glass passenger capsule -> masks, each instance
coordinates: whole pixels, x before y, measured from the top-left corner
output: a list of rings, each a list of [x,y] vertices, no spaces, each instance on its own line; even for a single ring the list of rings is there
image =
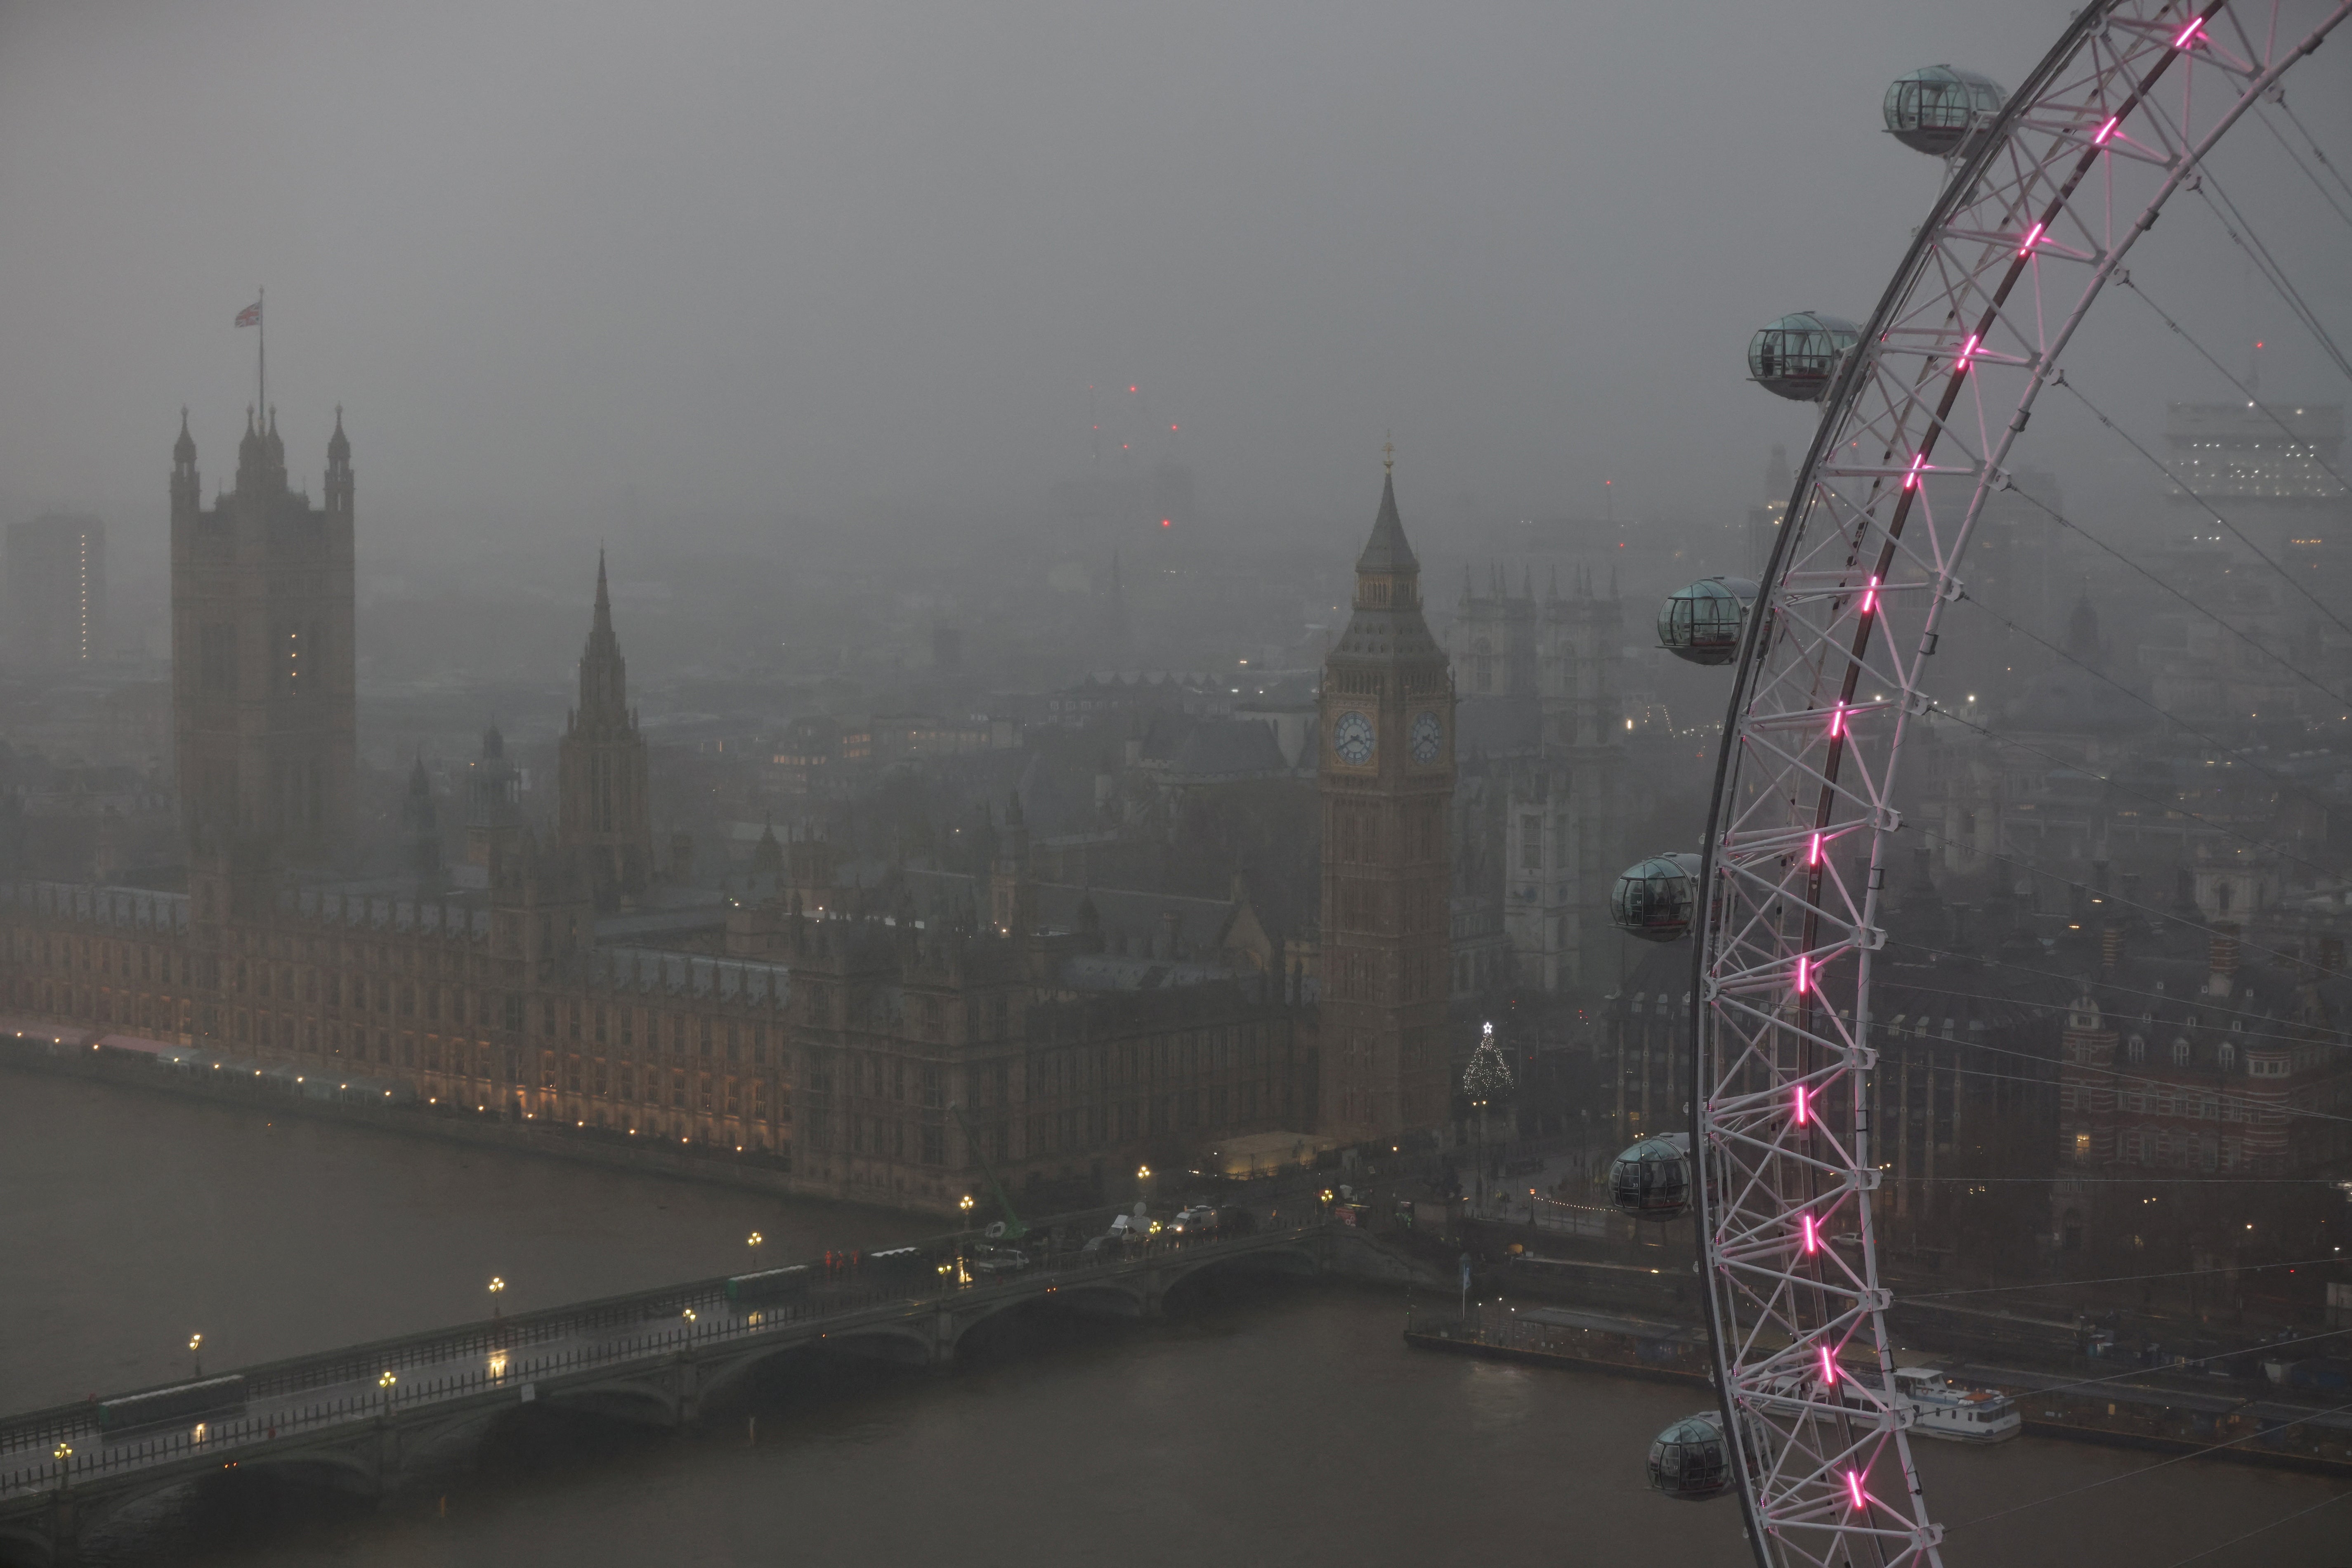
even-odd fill
[[[1910,71],[1890,84],[1883,103],[1885,129],[1905,145],[1919,152],[1941,157],[1974,152],[1976,140],[1998,115],[2007,96],[2006,90],[1984,75],[1939,64]]]
[[[1671,593],[1661,606],[1656,622],[1660,645],[1682,659],[1702,665],[1722,665],[1735,658],[1746,614],[1758,594],[1758,585],[1748,580],[1718,576],[1698,580]]]
[[[1675,941],[1689,931],[1695,915],[1699,858],[1689,854],[1670,854],[1651,857],[1622,872],[1611,891],[1610,907],[1611,921],[1626,933],[1648,941],[1663,942]]]
[[[1674,1499],[1703,1501],[1727,1491],[1733,1481],[1732,1458],[1718,1411],[1705,1411],[1682,1418],[1663,1430],[1650,1446],[1646,1465],[1650,1487]]]
[[[1749,378],[1777,395],[1797,401],[1818,401],[1830,387],[1843,354],[1859,342],[1860,329],[1849,321],[1806,310],[1787,315],[1757,331],[1748,349]]]
[[[1612,1201],[1621,1211],[1639,1218],[1665,1221],[1681,1217],[1690,1208],[1691,1177],[1688,1133],[1672,1133],[1643,1139],[1620,1153],[1612,1164],[1609,1182]]]

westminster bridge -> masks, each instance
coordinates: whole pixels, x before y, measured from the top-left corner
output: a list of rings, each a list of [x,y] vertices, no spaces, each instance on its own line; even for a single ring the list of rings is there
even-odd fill
[[[379,1494],[398,1483],[404,1459],[525,1403],[667,1427],[692,1422],[704,1403],[771,1358],[816,1350],[943,1366],[972,1327],[1006,1312],[1048,1302],[1091,1315],[1148,1318],[1179,1282],[1209,1268],[1407,1279],[1411,1266],[1364,1233],[1318,1214],[1229,1236],[1160,1237],[1121,1252],[1054,1252],[1013,1271],[960,1239],[844,1261],[845,1255],[730,1279],[723,1277],[409,1335],[0,1419],[0,1555],[62,1565],[76,1560],[83,1537],[143,1498],[226,1468],[269,1467],[341,1489]]]

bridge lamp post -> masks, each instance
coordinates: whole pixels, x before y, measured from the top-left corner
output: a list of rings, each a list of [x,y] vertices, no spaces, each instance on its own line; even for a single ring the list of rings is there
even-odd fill
[[[202,1378],[201,1357],[200,1353],[203,1336],[200,1332],[193,1333],[188,1343],[188,1348],[192,1357],[193,1377]]]
[[[1153,1174],[1148,1164],[1139,1164],[1137,1177],[1139,1184],[1139,1197],[1148,1203],[1150,1198],[1150,1190],[1149,1184]]]
[[[394,1398],[393,1391],[397,1381],[395,1373],[386,1369],[376,1381],[383,1405],[388,1408]]]
[[[974,1205],[974,1198],[968,1194],[961,1198],[959,1205],[961,1217],[961,1223],[963,1229],[969,1230],[971,1214]]]
[[[494,1323],[500,1320],[499,1296],[506,1287],[504,1279],[499,1277],[494,1277],[488,1283],[488,1289],[492,1298]]]
[[[763,1242],[763,1236],[759,1231],[753,1231],[749,1235],[747,1241],[751,1261],[751,1266],[752,1272],[758,1272],[761,1256],[760,1249]]]

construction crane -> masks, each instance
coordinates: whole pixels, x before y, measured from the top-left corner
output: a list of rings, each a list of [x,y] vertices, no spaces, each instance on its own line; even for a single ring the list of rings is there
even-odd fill
[[[981,1142],[960,1105],[951,1104],[948,1107],[963,1131],[968,1150],[980,1166],[991,1194],[1003,1217],[997,1226],[991,1227],[994,1237],[1012,1243],[1027,1236],[1029,1228],[1018,1215],[992,1167],[981,1152]]]

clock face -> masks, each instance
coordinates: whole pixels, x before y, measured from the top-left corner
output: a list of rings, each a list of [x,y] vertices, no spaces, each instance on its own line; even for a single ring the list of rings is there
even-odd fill
[[[1335,752],[1342,761],[1352,765],[1361,765],[1369,762],[1374,752],[1375,736],[1372,722],[1364,712],[1350,710],[1340,715],[1334,726],[1332,742]]]
[[[1444,735],[1442,721],[1434,711],[1424,711],[1414,717],[1410,731],[1411,753],[1415,763],[1433,763],[1441,755]]]

